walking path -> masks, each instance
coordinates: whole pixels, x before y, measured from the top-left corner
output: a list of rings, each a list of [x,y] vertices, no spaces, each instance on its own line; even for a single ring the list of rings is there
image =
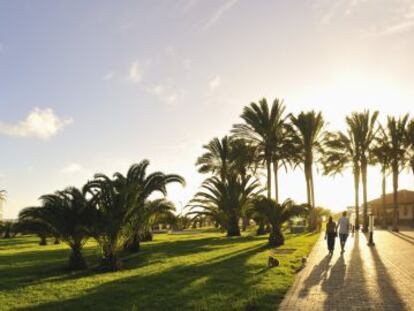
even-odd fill
[[[326,242],[323,238],[323,234],[311,253],[305,268],[298,275],[294,284],[283,301],[279,309],[283,311],[337,310],[388,310],[392,311],[409,310],[414,310],[414,237],[412,238],[386,231],[376,231],[374,237],[376,247],[367,247],[367,238],[361,232],[353,237],[349,236],[343,257],[340,253],[339,241],[337,238],[333,257],[327,256]]]

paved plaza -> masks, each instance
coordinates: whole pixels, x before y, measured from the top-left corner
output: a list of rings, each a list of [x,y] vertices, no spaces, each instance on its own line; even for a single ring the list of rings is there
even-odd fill
[[[367,247],[367,238],[361,233],[349,237],[344,255],[340,255],[339,242],[337,238],[333,257],[328,256],[326,242],[323,238],[323,234],[315,246],[308,259],[306,266],[298,275],[293,286],[282,303],[279,310],[287,311],[300,310],[386,310],[394,311],[405,310],[414,310],[414,235],[412,231],[402,231],[398,233],[393,233],[389,231],[380,230],[375,232],[375,247]]]

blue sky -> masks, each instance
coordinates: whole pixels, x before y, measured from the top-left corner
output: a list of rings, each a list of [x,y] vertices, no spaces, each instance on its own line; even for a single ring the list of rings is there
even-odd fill
[[[196,190],[203,177],[197,174],[194,164],[203,144],[213,137],[224,135],[238,119],[243,106],[264,96],[284,98],[289,111],[315,109],[323,111],[331,129],[343,129],[343,118],[346,113],[367,108],[380,110],[383,117],[387,114],[413,113],[414,85],[414,5],[412,1],[359,0],[347,1],[318,0],[314,1],[185,0],[177,1],[9,1],[0,2],[0,189],[8,190],[8,201],[4,207],[5,217],[15,217],[21,208],[36,204],[40,195],[71,185],[81,185],[96,172],[112,173],[126,170],[129,165],[144,158],[151,159],[150,169],[182,174],[188,181],[187,188],[171,187],[171,197],[178,205],[185,204]],[[347,173],[334,179],[318,177],[316,191],[318,203],[338,210],[353,202],[352,178]],[[302,171],[281,175],[282,196],[304,201],[305,193]],[[372,168],[369,196],[374,197],[380,193],[378,169]],[[401,187],[413,188],[413,177],[404,173],[401,179]],[[331,195],[338,189],[343,189],[343,196]]]

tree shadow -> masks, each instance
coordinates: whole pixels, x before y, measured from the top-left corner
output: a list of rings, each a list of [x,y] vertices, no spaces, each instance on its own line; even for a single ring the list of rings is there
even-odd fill
[[[376,279],[378,286],[379,290],[381,293],[380,297],[381,301],[380,305],[384,305],[390,310],[401,310],[399,311],[410,310],[406,304],[402,299],[395,287],[392,279],[388,271],[389,268],[394,268],[389,266],[387,267],[382,260],[375,247],[371,247],[370,250],[373,259],[374,265],[376,272]]]
[[[266,249],[265,245],[258,245],[236,251],[214,258],[210,261],[182,266],[174,266],[170,269],[144,276],[136,275],[103,284],[87,290],[82,295],[62,301],[51,302],[32,307],[25,307],[24,310],[76,310],[92,308],[100,310],[129,310],[134,308],[138,310],[202,310],[208,306],[209,309],[225,310],[229,308],[228,301],[241,304],[248,304],[246,293],[260,282],[260,278],[255,278],[253,273],[249,272],[245,265],[250,257]],[[268,292],[261,291],[261,295],[255,298],[259,300],[277,295],[270,288]]]

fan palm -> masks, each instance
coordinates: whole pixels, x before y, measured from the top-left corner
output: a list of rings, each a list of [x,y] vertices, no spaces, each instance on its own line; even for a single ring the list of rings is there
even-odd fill
[[[273,200],[265,197],[261,197],[256,199],[253,205],[253,208],[256,213],[263,216],[271,225],[271,229],[269,237],[269,245],[274,247],[279,246],[284,244],[284,236],[282,232],[282,225],[290,219],[295,216],[304,215],[307,211],[307,205],[296,205],[293,201],[289,199],[285,200],[282,204],[278,204]]]
[[[321,112],[317,113],[314,110],[309,112],[302,112],[297,116],[291,115],[291,119],[294,129],[294,135],[293,139],[295,148],[295,156],[297,164],[302,164],[304,168],[308,202],[311,209],[311,214],[312,216],[312,211],[315,207],[315,200],[313,176],[313,164],[317,159],[318,154],[323,154],[324,133],[323,131],[325,123]],[[311,218],[310,225],[311,229],[316,229],[316,219]]]
[[[202,190],[195,194],[195,197],[191,200],[189,205],[192,210],[192,214],[206,215],[211,217],[221,224],[227,231],[227,236],[240,236],[239,221],[242,209],[248,204],[250,204],[252,199],[260,192],[260,183],[249,175],[243,180],[235,174],[229,174],[224,181],[220,178],[214,177],[209,178],[202,183]],[[194,209],[202,209],[197,211]]]
[[[241,124],[235,124],[232,131],[237,137],[245,139],[251,143],[251,145],[256,146],[260,154],[258,160],[263,161],[266,167],[267,177],[267,197],[271,198],[272,171],[271,168],[273,163],[273,170],[275,186],[275,198],[277,202],[279,198],[278,179],[278,170],[280,166],[290,159],[286,158],[290,153],[286,152],[286,144],[290,142],[288,134],[287,136],[288,129],[285,115],[284,117],[285,107],[282,101],[276,98],[270,108],[267,101],[264,97],[259,103],[252,103],[244,108],[241,118],[245,121]]]
[[[401,170],[405,167],[407,160],[407,155],[408,141],[406,137],[408,121],[408,114],[398,119],[394,117],[387,117],[387,123],[386,132],[390,143],[389,158],[390,156],[393,185],[393,230],[398,232],[399,215],[398,192],[399,174]]]
[[[355,211],[356,216],[355,221],[355,226],[359,228],[359,189],[360,175],[359,148],[356,142],[354,129],[348,123],[348,128],[346,134],[342,132],[327,133],[325,139],[325,146],[322,160],[324,175],[335,175],[343,172],[344,169],[351,168],[354,177]]]
[[[377,125],[378,111],[376,111],[372,114],[367,110],[362,113],[353,113],[346,118],[347,123],[353,130],[356,142],[359,148],[360,163],[363,193],[363,231],[368,232],[368,202],[367,195],[368,166],[376,138],[379,128]]]

